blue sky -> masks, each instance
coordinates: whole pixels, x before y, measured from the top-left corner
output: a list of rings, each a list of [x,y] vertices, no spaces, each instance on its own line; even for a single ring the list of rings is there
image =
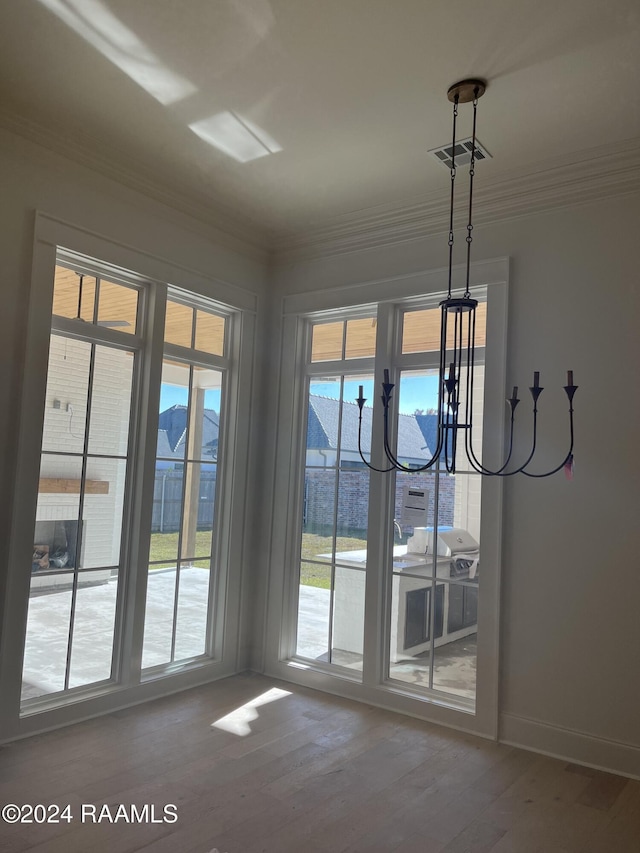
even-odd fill
[[[160,413],[174,405],[186,405],[188,397],[188,388],[164,383],[161,385],[160,406]],[[213,389],[205,392],[205,408],[219,412],[220,408],[220,389]]]
[[[435,408],[437,403],[437,376],[411,376],[405,375],[402,381],[400,400],[400,413],[412,414],[418,409]],[[187,405],[188,388],[164,383],[161,386],[160,413],[174,405]],[[346,400],[355,400],[358,395],[359,384],[363,385],[368,408],[378,401],[381,392],[379,388],[374,391],[372,380],[358,379],[351,381],[346,381],[344,395]],[[312,393],[336,399],[339,393],[339,382],[312,382]],[[205,407],[219,412],[220,407],[220,389],[205,392]],[[396,387],[394,394],[399,393]]]
[[[405,375],[402,380],[400,399],[400,413],[412,414],[418,409],[437,408],[437,387],[438,377],[421,375],[413,376]],[[381,391],[378,387],[374,392],[373,380],[358,379],[351,381],[345,381],[344,399],[355,401],[358,395],[359,384],[364,386],[364,396],[367,400],[366,406],[370,407],[377,403],[381,395]],[[311,393],[336,399],[340,388],[339,382],[321,382],[313,381]],[[398,393],[397,387],[393,391],[394,395]]]

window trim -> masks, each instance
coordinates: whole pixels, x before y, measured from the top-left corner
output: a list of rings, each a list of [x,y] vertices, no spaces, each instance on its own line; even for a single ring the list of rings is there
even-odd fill
[[[410,690],[383,683],[382,666],[385,638],[380,630],[365,649],[364,684],[355,683],[336,672],[326,673],[290,657],[295,644],[294,621],[289,618],[295,603],[295,532],[302,498],[299,473],[304,454],[303,418],[305,380],[308,375],[308,318],[332,320],[351,318],[351,309],[362,312],[378,305],[380,335],[384,333],[381,312],[392,311],[400,302],[412,307],[447,293],[446,270],[432,270],[325,290],[293,294],[283,299],[282,351],[277,432],[278,438],[273,484],[275,500],[272,518],[269,595],[265,635],[265,672],[270,675],[493,738],[497,738],[502,478],[488,478],[483,484],[483,553],[495,569],[492,573],[486,572],[479,610],[478,677],[475,714],[470,713],[467,704],[448,697],[445,704],[435,695],[427,701],[415,697]],[[506,384],[506,331],[509,258],[501,258],[471,264],[471,288],[486,287],[488,298],[485,399],[485,427],[483,431],[483,452],[490,458],[499,458],[504,441],[503,401]],[[367,623],[382,620],[383,589],[368,585],[365,619]],[[454,289],[464,286],[464,266],[457,266],[453,272]],[[388,531],[379,531],[378,556],[388,548]],[[379,505],[385,499],[382,488],[369,498]],[[331,367],[329,362],[315,362],[320,375]],[[376,367],[375,383],[381,380],[382,365]]]
[[[248,558],[241,538],[249,503],[247,499],[249,434],[248,428],[254,365],[256,294],[202,274],[37,212],[35,220],[29,311],[24,362],[25,380],[19,405],[19,436],[8,554],[10,565],[21,565],[32,551],[44,410],[55,265],[59,258],[91,271],[91,258],[99,259],[101,277],[135,285],[136,281],[153,284],[146,309],[148,325],[144,339],[99,326],[100,336],[112,340],[112,333],[126,339],[128,348],[139,338],[146,358],[139,378],[142,416],[135,425],[138,462],[146,472],[155,464],[157,422],[167,282],[180,282],[180,288],[223,307],[230,320],[227,360],[233,365],[228,391],[225,431],[230,464],[219,507],[222,533],[220,547],[224,562],[224,579],[219,582],[218,601],[227,618],[218,620],[213,640],[221,656],[193,667],[181,667],[168,677],[140,680],[140,655],[120,660],[121,683],[85,689],[81,695],[70,695],[53,707],[21,714],[20,701],[23,653],[29,602],[30,573],[10,572],[7,582],[0,649],[0,728],[6,740],[40,731],[236,673],[241,646],[240,589]],[[140,612],[144,613],[145,584],[133,581],[128,592],[136,601],[122,630],[126,643],[134,649],[142,649]],[[136,528],[151,504],[153,483],[146,477],[139,477],[130,499],[134,508],[130,524]],[[136,551],[147,556],[143,538],[131,537],[132,549],[128,558],[136,563]],[[67,329],[67,318],[58,318]],[[146,419],[146,430],[139,426]]]

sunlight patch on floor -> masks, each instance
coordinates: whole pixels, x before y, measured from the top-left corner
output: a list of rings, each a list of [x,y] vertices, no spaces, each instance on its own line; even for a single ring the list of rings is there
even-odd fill
[[[278,688],[272,688],[259,696],[247,702],[238,708],[211,724],[212,726],[242,737],[252,734],[250,723],[260,717],[257,708],[291,695],[291,692]]]

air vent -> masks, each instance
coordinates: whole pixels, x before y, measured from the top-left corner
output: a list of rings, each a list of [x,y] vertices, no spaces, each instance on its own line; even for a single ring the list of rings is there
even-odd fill
[[[472,137],[466,139],[458,140],[455,147],[455,163],[456,167],[464,166],[469,164],[471,159],[472,143]],[[453,146],[449,144],[428,151],[436,160],[444,165],[447,169],[451,169],[452,162]],[[486,159],[490,159],[491,156],[485,147],[476,138],[476,163]]]

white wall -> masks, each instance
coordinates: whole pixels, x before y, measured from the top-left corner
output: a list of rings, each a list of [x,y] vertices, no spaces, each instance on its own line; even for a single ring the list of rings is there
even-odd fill
[[[640,679],[640,564],[636,532],[639,514],[640,455],[637,450],[640,422],[637,373],[640,362],[640,291],[635,253],[640,212],[640,199],[632,195],[486,226],[475,226],[474,260],[511,256],[507,388],[529,386],[535,368],[547,390],[540,401],[540,467],[562,459],[567,438],[564,391],[567,369],[572,369],[579,388],[575,398],[576,420],[575,477],[568,483],[562,474],[542,481],[519,477],[506,482],[504,506],[502,589],[501,733],[505,740],[640,775]],[[279,295],[355,284],[446,266],[446,236],[305,261],[281,262],[274,271]],[[525,434],[515,451],[524,454],[529,438]],[[278,319],[274,316],[270,337],[276,340]]]

